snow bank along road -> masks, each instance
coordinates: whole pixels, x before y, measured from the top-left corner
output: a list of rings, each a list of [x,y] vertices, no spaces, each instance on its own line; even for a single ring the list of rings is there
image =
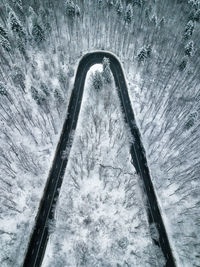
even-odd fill
[[[24,262],[24,267],[40,266],[44,255],[49,235],[48,230],[49,221],[53,220],[54,214],[54,209],[61,185],[67,163],[68,162],[69,154],[63,157],[63,153],[67,146],[71,146],[72,133],[76,128],[78,118],[81,104],[84,87],[85,78],[88,71],[91,66],[98,63],[102,63],[103,58],[106,57],[110,59],[110,67],[114,77],[124,115],[125,122],[129,125],[131,133],[135,141],[131,146],[131,154],[134,166],[143,183],[145,192],[147,196],[148,216],[149,223],[155,223],[159,234],[159,240],[152,240],[161,248],[166,259],[166,267],[172,267],[176,266],[169,243],[168,239],[159,208],[151,180],[143,147],[141,143],[138,129],[136,125],[134,116],[129,97],[124,75],[120,64],[117,58],[112,54],[102,51],[102,52],[87,53],[81,60],[78,67],[75,79],[74,87],[72,93],[68,109],[68,114],[63,126],[63,128],[56,152],[52,167],[50,171],[48,179],[38,213],[34,229],[28,247]]]

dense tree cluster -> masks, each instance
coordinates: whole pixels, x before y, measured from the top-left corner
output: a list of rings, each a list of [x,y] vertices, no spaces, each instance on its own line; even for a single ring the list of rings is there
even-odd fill
[[[101,89],[103,85],[103,80],[102,73],[99,71],[95,71],[95,72],[92,78],[92,82],[94,89],[98,90],[97,91]]]

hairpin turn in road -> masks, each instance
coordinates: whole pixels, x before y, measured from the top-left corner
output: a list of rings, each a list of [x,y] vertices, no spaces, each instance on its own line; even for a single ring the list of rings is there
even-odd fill
[[[24,261],[23,267],[36,267],[41,266],[49,236],[48,229],[48,222],[54,218],[54,210],[59,193],[69,156],[63,157],[63,153],[67,147],[71,142],[71,134],[76,129],[84,88],[85,78],[90,67],[95,64],[102,63],[104,57],[109,58],[111,71],[112,71],[120,100],[125,121],[129,126],[134,142],[131,146],[130,151],[135,168],[142,181],[147,198],[147,211],[149,223],[155,223],[159,234],[159,240],[153,240],[153,242],[161,248],[166,260],[166,267],[174,267],[176,266],[160,211],[148,168],[144,149],[141,142],[139,131],[136,125],[135,119],[128,93],[128,91],[125,79],[121,65],[118,59],[112,53],[101,51],[103,52],[97,52],[89,53],[82,57],[79,63],[75,79],[74,87],[71,96],[66,119],[64,123],[60,139],[56,151],[53,163],[49,175],[41,202],[36,219],[35,226],[32,233]]]

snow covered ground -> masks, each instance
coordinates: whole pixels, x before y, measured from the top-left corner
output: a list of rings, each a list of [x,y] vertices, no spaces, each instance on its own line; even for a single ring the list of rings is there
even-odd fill
[[[137,175],[133,166],[130,162],[130,157],[129,150],[131,141],[128,132],[127,128],[124,124],[116,89],[113,82],[109,84],[104,83],[100,91],[95,90],[92,84],[94,69],[91,69],[87,75],[87,79],[78,123],[68,164],[61,189],[58,203],[56,209],[55,221],[51,223],[51,233],[42,267],[59,266],[158,266],[164,266],[164,261],[161,251],[152,242],[142,193]]]

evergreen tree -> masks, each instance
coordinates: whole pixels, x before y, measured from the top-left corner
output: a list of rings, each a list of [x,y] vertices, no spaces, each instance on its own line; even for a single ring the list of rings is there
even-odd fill
[[[152,49],[150,45],[147,46],[142,48],[137,57],[139,62],[143,62],[144,61],[151,56],[151,53]]]
[[[154,14],[151,19],[151,22],[154,27],[158,26],[157,25],[157,18]]]
[[[1,24],[0,26],[0,36],[4,37],[3,38],[8,40],[8,33],[6,29],[4,29],[4,28]]]
[[[94,75],[92,77],[92,82],[93,86],[97,91],[101,89],[103,85],[103,78],[101,72],[97,71],[95,71]]]
[[[82,15],[81,14],[80,8],[76,3],[75,10],[75,14],[78,16]]]
[[[26,35],[24,30],[20,21],[17,17],[13,11],[10,11],[9,16],[9,21],[10,27],[13,33],[17,34],[20,38],[24,38],[25,40]]]
[[[21,89],[22,89],[23,92],[25,92],[25,76],[22,70],[18,67],[14,67],[14,73],[12,75],[12,79],[15,86]]]
[[[37,102],[39,101],[39,94],[35,87],[31,86],[31,95],[33,99]]]
[[[111,7],[114,6],[114,1],[112,0],[107,0],[107,4]]]
[[[40,94],[42,93],[38,91],[35,87],[31,86],[31,94],[33,99],[35,100],[38,105],[42,105],[43,102],[44,104],[45,99],[44,95]]]
[[[35,21],[33,25],[32,31],[32,35],[34,40],[37,44],[41,44],[40,43],[45,40],[45,34],[43,30],[39,24]]]
[[[2,47],[5,51],[10,52],[11,50],[10,42],[8,41],[9,40],[0,35],[0,47]]]
[[[187,64],[187,60],[188,59],[184,58],[183,59],[179,65],[178,67],[180,71],[182,71],[186,68]]]
[[[112,81],[112,77],[110,68],[110,64],[109,59],[104,57],[103,62],[103,72],[102,74],[106,83],[111,83]]]
[[[123,11],[123,7],[122,2],[123,1],[119,0],[118,1],[116,5],[116,9],[118,14],[121,15]]]
[[[191,19],[186,25],[184,33],[184,37],[187,39],[192,36],[194,28],[194,23]]]
[[[42,25],[42,27],[46,33],[50,33],[52,28],[49,21],[51,20],[51,15],[48,9],[43,9],[43,7],[40,11],[40,16],[41,20],[40,23],[37,24]]]
[[[132,4],[140,7],[142,6],[143,2],[142,0],[132,0]]]
[[[200,21],[200,10],[199,8],[196,12],[195,10],[194,16],[194,20],[198,22]]]
[[[59,106],[63,104],[64,102],[64,98],[61,90],[57,88],[56,88],[54,92],[54,96],[56,101],[56,104]]]
[[[68,81],[67,75],[61,68],[58,73],[58,79],[63,90],[66,90],[67,86],[67,79]]]
[[[102,7],[103,0],[97,0],[99,8],[101,5]]]
[[[147,57],[150,57],[152,52],[152,48],[149,44],[147,47],[146,45],[146,53]]]
[[[160,26],[158,27],[163,28],[163,26],[164,26],[166,22],[164,17],[160,20],[159,25]]]
[[[50,92],[49,89],[46,84],[42,82],[41,85],[41,89],[45,96],[48,97],[50,96]]]
[[[185,47],[185,55],[188,55],[186,56],[191,57],[194,53],[194,45],[193,41],[190,41]]]
[[[118,1],[116,5],[117,12],[120,16],[122,14],[123,10],[123,5],[121,0],[118,0]]]
[[[152,7],[150,4],[145,10],[145,17],[149,23],[151,21]]]
[[[138,57],[138,61],[141,62],[145,61],[145,60],[147,57],[147,53],[145,48],[143,48],[139,53],[137,57]]]
[[[16,46],[23,55],[26,56],[26,52],[25,45],[27,41],[26,34],[25,30],[21,22],[15,13],[15,12],[10,9],[9,12],[9,22],[10,28],[14,35],[15,39],[15,44]]]
[[[133,18],[133,9],[131,4],[128,4],[127,9],[126,7],[125,18],[125,22],[130,23],[131,23],[131,22]]]
[[[22,8],[22,4],[23,6],[22,1],[23,0],[12,0],[12,1],[15,6],[20,6],[18,7]]]
[[[200,7],[200,1],[198,0],[188,0],[189,6],[190,4],[192,8],[197,9]]]
[[[23,15],[25,15],[23,11],[23,5],[22,0],[12,0],[15,8],[15,10],[19,17],[24,18],[25,16]]]
[[[196,94],[195,99],[195,101],[200,104],[200,91]]]
[[[0,83],[0,95],[3,96],[7,96],[8,95],[7,90],[5,86],[1,81]]]
[[[65,3],[65,11],[66,15],[71,16],[69,17],[74,17],[76,13],[76,10],[75,5],[73,1],[74,0],[67,0]]]
[[[127,237],[122,237],[118,242],[119,247],[123,249],[126,249],[128,247],[129,243],[129,241]]]
[[[188,130],[194,126],[198,118],[198,113],[196,112],[192,113],[188,116],[188,119],[184,126],[185,130]]]
[[[149,8],[148,8],[146,9],[145,10],[145,18],[149,23],[150,19],[150,15]]]

